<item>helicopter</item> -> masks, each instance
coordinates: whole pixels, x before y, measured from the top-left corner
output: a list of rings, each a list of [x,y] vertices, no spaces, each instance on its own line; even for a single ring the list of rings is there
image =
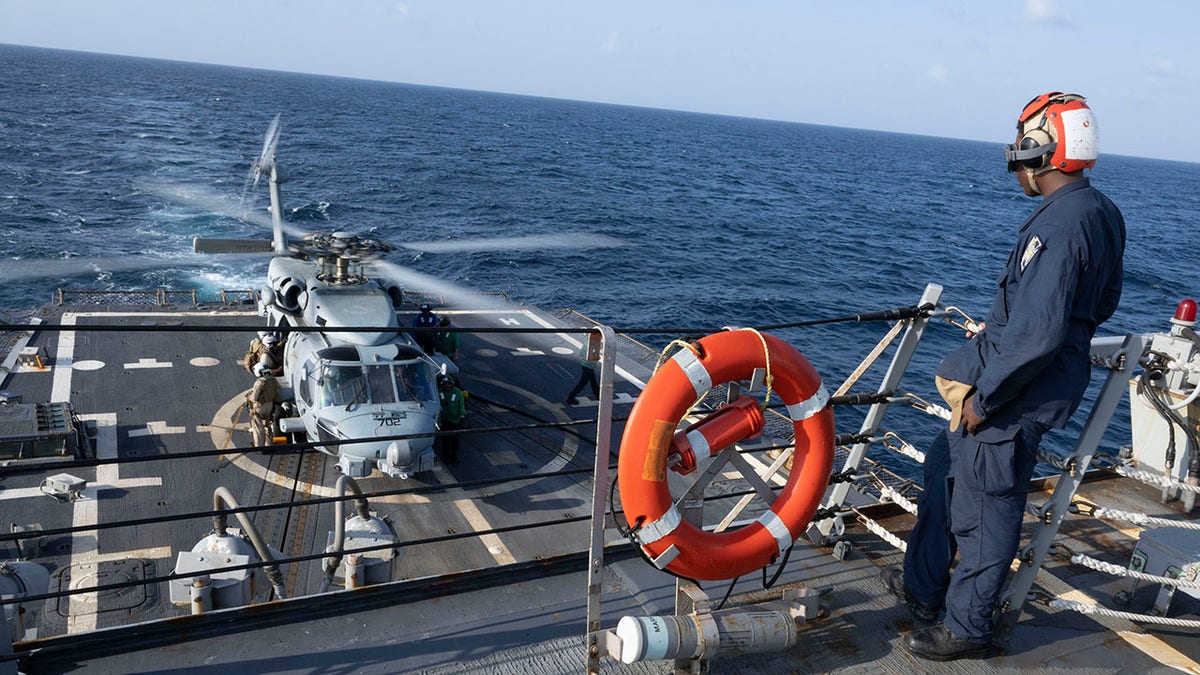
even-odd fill
[[[194,238],[193,249],[199,253],[273,252],[268,268],[267,281],[257,300],[258,313],[266,318],[267,331],[286,333],[281,372],[290,396],[283,407],[294,414],[277,421],[283,433],[304,432],[308,438],[321,442],[320,450],[337,458],[337,470],[350,477],[366,477],[377,469],[385,475],[402,479],[434,469],[433,435],[438,427],[440,407],[436,378],[457,375],[458,367],[441,353],[427,354],[399,325],[396,313],[405,292],[399,285],[385,278],[368,276],[371,263],[393,247],[382,241],[343,232],[299,232],[300,238],[289,240],[289,228],[283,224],[279,184],[283,181],[274,158],[280,130],[278,115],[269,126],[261,153],[252,166],[255,183],[263,176],[268,180],[273,239],[269,240]],[[400,435],[405,439],[343,443],[338,441]],[[337,331],[339,327],[379,326],[379,331]],[[293,326],[321,328],[313,332],[288,332]]]

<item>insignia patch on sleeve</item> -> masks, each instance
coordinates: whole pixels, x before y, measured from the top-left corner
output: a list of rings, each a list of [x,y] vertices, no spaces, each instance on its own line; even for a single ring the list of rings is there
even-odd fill
[[[1023,271],[1038,252],[1044,248],[1044,247],[1039,237],[1034,236],[1029,242],[1021,258],[1020,265],[1021,272]]]

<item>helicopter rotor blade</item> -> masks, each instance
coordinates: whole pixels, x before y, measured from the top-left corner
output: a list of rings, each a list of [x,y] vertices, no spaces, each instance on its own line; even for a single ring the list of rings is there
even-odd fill
[[[517,250],[574,249],[606,248],[626,246],[623,241],[606,235],[587,233],[561,233],[515,237],[483,238],[400,243],[399,246],[416,251],[433,253],[456,252],[471,252]]]
[[[265,135],[263,148],[259,158],[260,162],[274,155],[279,140],[281,129],[280,121],[281,119],[281,114],[277,113],[269,125]]]
[[[264,211],[251,211],[242,209],[221,194],[200,186],[192,185],[166,185],[150,184],[142,187],[143,191],[169,201],[194,207],[202,211],[222,215],[271,230],[274,228],[271,216]],[[302,238],[308,236],[309,232],[283,221],[282,228],[290,235]]]
[[[51,278],[91,277],[95,278],[103,274],[121,272],[143,272],[197,268],[212,268],[212,260],[138,256],[112,257],[67,258],[59,259],[28,259],[6,260],[0,267],[0,282],[41,280]],[[251,260],[264,260],[262,253],[238,252]]]
[[[453,304],[474,309],[503,309],[504,303],[496,297],[489,296],[479,291],[466,288],[445,280],[413,270],[407,267],[383,260],[371,260],[370,264],[378,275],[395,282],[403,287],[440,295]]]

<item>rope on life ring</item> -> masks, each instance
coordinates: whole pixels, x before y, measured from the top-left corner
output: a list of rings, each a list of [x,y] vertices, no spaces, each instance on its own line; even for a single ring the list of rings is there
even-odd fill
[[[662,569],[696,580],[730,580],[771,563],[802,534],[824,495],[832,469],[835,431],[832,410],[827,406],[829,396],[814,368],[800,352],[779,338],[744,329],[712,334],[677,352],[657,370],[637,399],[624,430],[618,462],[618,477],[622,506],[638,546]],[[669,491],[667,469],[683,474],[695,472],[700,459],[715,456],[732,444],[761,433],[765,421],[757,401],[746,395],[682,430],[676,430],[687,411],[716,385],[749,378],[754,370],[771,365],[772,387],[786,405],[795,433],[795,455],[787,483],[760,518],[740,528],[711,533],[685,520]]]

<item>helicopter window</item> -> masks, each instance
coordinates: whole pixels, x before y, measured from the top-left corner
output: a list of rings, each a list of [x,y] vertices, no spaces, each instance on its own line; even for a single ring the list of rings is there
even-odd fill
[[[385,364],[380,366],[366,366],[365,368],[371,402],[376,404],[385,403],[393,403],[397,400],[391,368]]]
[[[415,362],[395,365],[395,374],[400,400],[427,401],[436,399],[434,387],[429,374],[429,370],[423,362]]]
[[[309,361],[304,364],[302,374],[303,372],[302,382],[299,388],[300,395],[305,405],[310,406],[313,404],[314,394],[317,384],[317,379],[311,376],[314,367],[312,362]]]
[[[360,365],[327,365],[324,370],[321,386],[321,402],[323,407],[348,405],[358,403],[368,403],[367,385]]]

